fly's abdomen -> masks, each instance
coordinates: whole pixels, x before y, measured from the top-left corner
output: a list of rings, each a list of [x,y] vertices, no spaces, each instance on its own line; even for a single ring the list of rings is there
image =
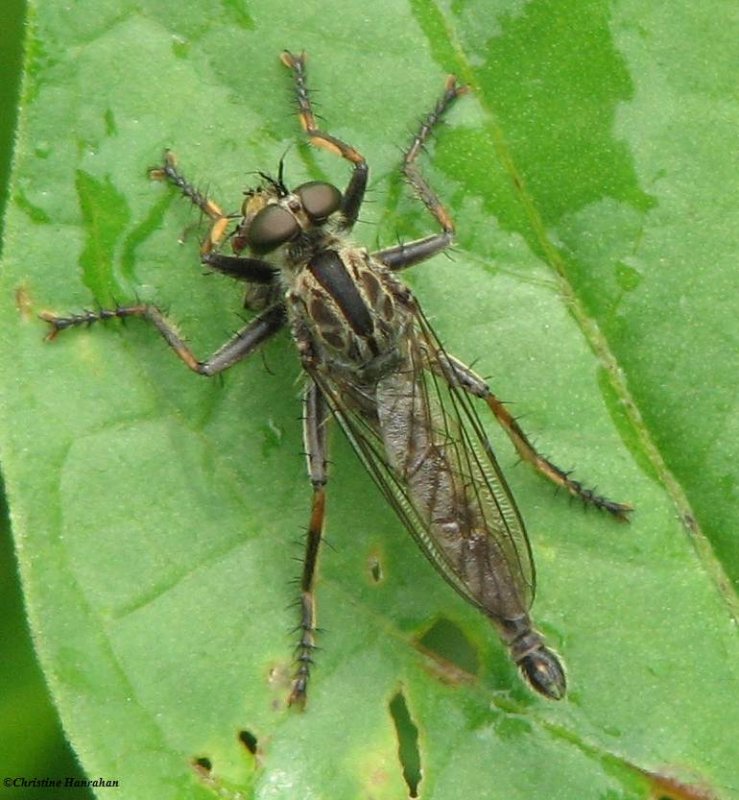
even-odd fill
[[[533,593],[533,567],[523,526],[492,454],[484,448],[484,435],[474,411],[451,382],[442,379],[419,348],[410,345],[399,369],[376,382],[377,428],[385,449],[385,456],[399,502],[394,505],[430,560],[455,589],[491,619],[532,688],[552,699],[561,699],[567,690],[564,670],[555,653],[547,648],[540,634],[534,630],[528,613]]]
[[[530,602],[530,562],[518,550],[517,531],[510,529],[516,518],[507,507],[507,497],[497,493],[494,477],[485,466],[485,456],[464,427],[464,421],[444,405],[431,373],[408,366],[380,380],[377,387],[377,408],[379,425],[388,460],[399,482],[405,486],[418,522],[415,528],[425,551],[444,576],[464,597],[495,619],[513,619],[526,615]]]

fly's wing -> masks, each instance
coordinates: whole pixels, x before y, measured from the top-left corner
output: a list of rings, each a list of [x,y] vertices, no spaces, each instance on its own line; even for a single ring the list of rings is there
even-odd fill
[[[398,368],[371,386],[336,385],[318,370],[311,373],[360,458],[385,497],[434,566],[463,597],[495,619],[513,619],[527,612],[533,599],[535,577],[531,553],[524,526],[469,396],[460,388],[452,366],[426,319],[416,310],[413,326],[399,346],[402,358]]]

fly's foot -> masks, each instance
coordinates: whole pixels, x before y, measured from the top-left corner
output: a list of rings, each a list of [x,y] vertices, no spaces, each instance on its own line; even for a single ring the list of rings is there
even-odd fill
[[[45,337],[46,341],[52,341],[63,331],[75,327],[90,327],[96,322],[141,315],[143,308],[139,305],[134,306],[117,306],[112,309],[101,308],[97,310],[84,309],[80,312],[66,315],[59,315],[48,311],[40,312],[39,318],[50,325],[50,330]]]
[[[314,640],[315,629],[311,626],[301,626],[302,632],[301,640],[296,649],[295,660],[297,664],[288,701],[288,706],[295,706],[302,710],[305,706],[307,698],[307,690],[311,669],[314,663],[313,653],[317,649]]]

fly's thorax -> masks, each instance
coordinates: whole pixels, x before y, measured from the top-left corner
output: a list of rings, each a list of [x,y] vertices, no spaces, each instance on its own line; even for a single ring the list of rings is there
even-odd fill
[[[356,370],[377,372],[395,363],[398,339],[404,335],[410,320],[411,293],[363,248],[346,246],[317,251],[293,277],[286,298],[292,315],[309,334],[320,361]]]

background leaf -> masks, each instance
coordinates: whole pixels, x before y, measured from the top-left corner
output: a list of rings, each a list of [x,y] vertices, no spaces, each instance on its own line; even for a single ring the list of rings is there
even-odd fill
[[[2,610],[0,621],[0,640],[6,644],[0,664],[0,733],[3,745],[0,751],[0,775],[13,777],[57,774],[82,779],[83,775],[62,733],[58,715],[46,690],[46,685],[35,655],[26,618],[4,494],[4,485],[0,484],[0,606]],[[22,53],[25,11],[24,0],[4,0],[0,30],[0,110],[0,258],[2,254],[2,229],[15,132],[22,65]],[[66,789],[67,800],[92,797],[86,789]]]
[[[730,298],[736,207],[730,147],[737,121],[733,60],[737,16],[728,4],[540,3],[375,4],[202,3],[196,6],[154,1],[36,8],[32,20],[19,144],[7,222],[2,284],[2,458],[31,623],[43,665],[70,738],[90,776],[120,780],[119,798],[211,797],[216,789],[246,797],[397,797],[409,793],[399,756],[399,730],[406,759],[417,734],[421,797],[552,797],[739,796],[736,607],[736,464],[733,432],[737,322]],[[189,375],[143,324],[73,333],[48,346],[35,314],[139,296],[164,303],[204,355],[239,324],[239,293],[228,280],[200,276],[195,233],[180,247],[176,237],[198,217],[166,187],[146,181],[146,170],[169,145],[192,177],[233,209],[256,169],[273,169],[286,149],[289,182],[322,175],[343,184],[346,165],[298,144],[287,76],[276,55],[285,47],[308,50],[315,97],[331,131],[362,148],[372,168],[372,193],[356,235],[370,247],[425,233],[432,227],[397,177],[398,148],[452,70],[473,87],[433,144],[425,168],[458,220],[459,245],[453,258],[420,267],[408,278],[451,351],[476,363],[549,455],[638,509],[630,528],[572,508],[525,468],[510,472],[531,533],[539,572],[537,623],[566,659],[571,687],[567,702],[552,705],[529,695],[486,624],[438,579],[378,496],[341,437],[334,436],[329,529],[331,545],[322,558],[319,613],[325,632],[307,714],[286,712],[295,576],[309,499],[300,450],[298,362],[286,336],[218,383]],[[490,425],[504,466],[514,467],[510,446]],[[206,777],[190,766],[199,757],[213,767]]]

